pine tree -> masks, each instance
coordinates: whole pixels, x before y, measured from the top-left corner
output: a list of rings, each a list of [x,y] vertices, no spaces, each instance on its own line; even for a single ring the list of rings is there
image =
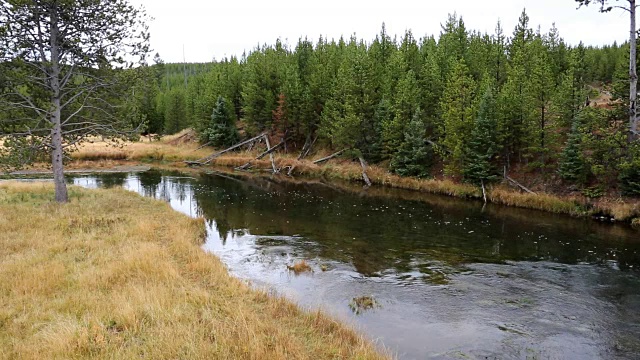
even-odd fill
[[[567,144],[560,156],[559,169],[560,176],[565,180],[581,184],[586,181],[587,169],[587,165],[582,150],[582,137],[580,129],[580,122],[577,117],[573,122],[570,134],[568,138]]]
[[[468,69],[463,60],[460,60],[453,66],[451,75],[447,83],[441,102],[444,130],[443,128],[444,138],[443,143],[446,149],[442,154],[447,162],[445,168],[445,172],[450,175],[460,175],[462,169],[466,144],[474,123],[474,109],[473,104],[476,85],[473,79],[468,73]]]
[[[463,174],[465,180],[474,184],[480,185],[498,178],[495,164],[495,160],[498,153],[498,147],[495,130],[497,125],[495,109],[495,100],[491,86],[485,86],[485,91],[480,102],[478,114],[475,121],[466,152]]]
[[[237,130],[234,123],[234,117],[233,113],[224,97],[220,96],[217,101],[211,117],[211,121],[208,128],[203,131],[201,135],[202,142],[208,142],[213,146],[218,147],[229,146],[237,142],[239,137]]]
[[[413,118],[408,124],[404,133],[404,138],[398,150],[394,155],[391,161],[390,166],[391,171],[402,176],[410,176],[425,177],[429,176],[429,170],[433,162],[434,153],[430,145],[427,145],[425,138],[425,127],[421,118],[422,116],[420,109],[416,109]]]
[[[531,152],[538,153],[542,156],[541,160],[544,164],[548,151],[548,141],[549,109],[553,91],[555,84],[554,75],[552,69],[552,60],[549,56],[543,42],[541,34],[537,34],[533,42],[531,43],[529,53],[532,54],[531,63],[531,76],[528,83],[528,90],[532,99],[532,108],[533,112],[528,131],[532,136],[530,140]]]
[[[173,134],[185,128],[186,116],[186,109],[184,93],[181,89],[174,89],[166,94],[165,107],[165,115],[164,134]]]

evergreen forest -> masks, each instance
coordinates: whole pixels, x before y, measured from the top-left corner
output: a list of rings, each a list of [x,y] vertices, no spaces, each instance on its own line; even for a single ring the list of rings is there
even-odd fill
[[[388,36],[384,24],[374,40],[351,38],[307,40],[302,38],[293,46],[278,40],[272,45],[262,45],[243,55],[203,64],[183,63],[165,64],[158,53],[134,90],[132,107],[146,119],[147,132],[157,134],[172,134],[189,127],[196,130],[201,142],[224,147],[244,138],[268,131],[271,136],[284,141],[286,152],[299,152],[306,144],[331,150],[348,149],[345,153],[385,167],[400,175],[423,177],[446,177],[479,185],[500,179],[505,172],[523,174],[561,189],[577,189],[594,196],[610,190],[629,195],[640,195],[640,144],[627,141],[629,43],[593,46],[567,44],[555,26],[548,30],[533,27],[527,14],[523,11],[514,29],[506,29],[498,22],[492,35],[468,29],[462,18],[453,13],[442,25],[440,34],[417,37],[409,30],[400,38]]]

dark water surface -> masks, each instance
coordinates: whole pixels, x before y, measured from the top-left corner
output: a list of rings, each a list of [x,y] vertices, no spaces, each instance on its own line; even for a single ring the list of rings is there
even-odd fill
[[[231,273],[256,285],[287,296],[306,307],[321,308],[351,323],[402,359],[448,358],[533,359],[640,359],[640,232],[627,227],[539,212],[478,203],[399,190],[346,188],[323,184],[293,183],[267,178],[242,179],[220,174],[185,175],[177,173],[150,171],[134,174],[75,175],[68,181],[87,187],[119,186],[169,202],[173,208],[191,216],[203,216],[207,219],[208,239],[202,248],[219,256],[227,265]],[[379,306],[356,314],[348,306],[354,297],[372,296]],[[306,259],[315,271],[296,275],[286,267],[301,259]]]

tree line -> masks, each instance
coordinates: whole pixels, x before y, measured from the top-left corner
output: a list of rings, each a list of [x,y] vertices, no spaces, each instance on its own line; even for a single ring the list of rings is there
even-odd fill
[[[284,151],[299,151],[313,143],[317,147],[348,149],[345,154],[380,164],[401,175],[424,177],[442,175],[480,185],[501,178],[505,172],[520,172],[542,175],[543,179],[559,179],[596,194],[602,189],[619,188],[627,194],[640,194],[640,147],[637,141],[628,141],[629,73],[629,43],[600,46],[568,45],[555,25],[546,32],[532,27],[528,15],[523,11],[514,30],[505,30],[499,21],[492,35],[467,29],[462,18],[454,14],[447,18],[439,34],[416,38],[410,30],[400,37],[390,37],[384,26],[372,41],[352,37],[328,40],[322,37],[316,41],[301,38],[293,47],[278,40],[272,45],[262,45],[243,55],[202,64],[165,64],[157,53],[151,65],[120,71],[118,77],[136,80],[114,108],[134,128],[142,120],[148,133],[171,134],[189,127],[197,131],[202,142],[222,147],[265,131],[284,142]],[[7,111],[0,114],[1,133],[10,133],[25,127],[27,117],[13,116]],[[99,116],[98,112],[88,109],[87,116]],[[0,89],[5,80],[0,71]],[[607,99],[596,104],[595,99]]]
[[[239,59],[234,57],[206,64],[164,64],[156,58],[154,96],[148,99],[147,115],[150,132],[172,133],[187,127],[196,128],[204,142],[214,141],[217,146],[228,145],[237,139],[236,130],[251,136],[266,130],[286,141],[288,149],[298,149],[313,140],[332,148],[349,148],[350,152],[373,163],[387,163],[392,172],[410,176],[430,176],[441,168],[445,175],[479,184],[499,178],[505,170],[514,168],[546,174],[558,174],[567,182],[583,185],[595,183],[608,187],[619,184],[629,193],[638,193],[639,165],[637,144],[625,141],[625,107],[628,100],[628,43],[597,47],[566,44],[555,25],[547,33],[531,27],[528,15],[523,11],[516,26],[509,36],[498,21],[493,35],[467,29],[462,18],[454,14],[448,17],[439,36],[415,37],[409,30],[400,38],[390,38],[384,26],[371,43],[353,36],[348,39],[311,41],[301,38],[293,48],[279,41],[272,45],[262,45]],[[612,96],[610,103],[593,106],[592,101],[603,94]]]

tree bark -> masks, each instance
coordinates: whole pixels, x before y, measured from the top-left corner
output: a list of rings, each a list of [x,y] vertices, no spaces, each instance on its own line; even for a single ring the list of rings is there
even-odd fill
[[[51,63],[51,69],[50,86],[52,91],[51,104],[53,109],[50,121],[52,125],[51,136],[52,156],[52,166],[55,188],[55,200],[59,203],[64,203],[68,202],[68,193],[64,175],[63,154],[63,142],[61,122],[61,96],[59,76],[60,76],[59,57],[59,46],[58,39],[59,35],[57,7],[52,4],[50,12],[51,29],[50,33]]]
[[[630,125],[629,142],[633,141],[637,135],[637,84],[638,76],[637,78],[636,59],[637,50],[636,33],[636,0],[629,0],[630,26],[630,64],[629,68],[630,88],[629,119]]]

